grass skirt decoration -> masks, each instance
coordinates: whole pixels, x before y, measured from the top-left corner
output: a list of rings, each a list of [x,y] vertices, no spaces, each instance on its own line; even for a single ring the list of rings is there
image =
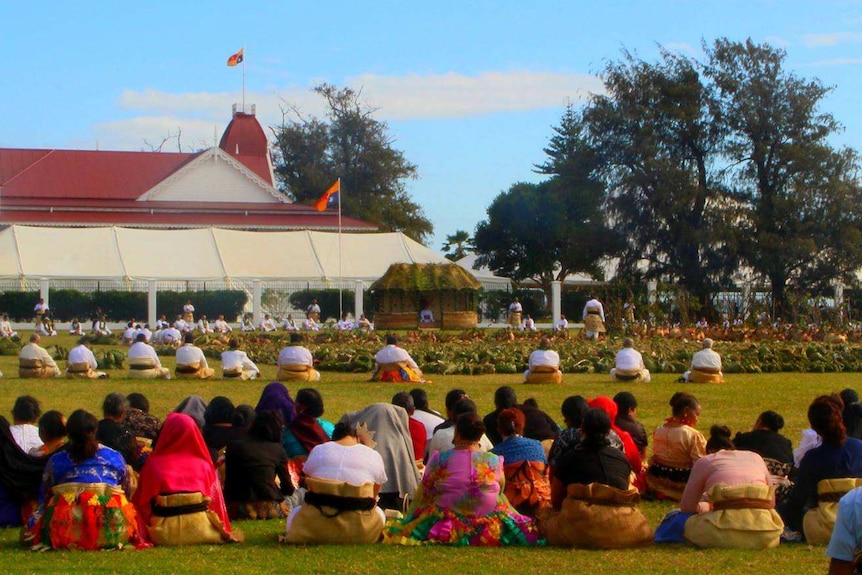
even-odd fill
[[[44,512],[35,521],[29,537],[33,550],[56,549],[99,550],[104,549],[120,549],[129,544],[138,546],[143,544],[138,528],[137,514],[135,508],[127,499],[121,488],[101,483],[90,484],[68,483],[54,486],[54,493],[45,505]]]

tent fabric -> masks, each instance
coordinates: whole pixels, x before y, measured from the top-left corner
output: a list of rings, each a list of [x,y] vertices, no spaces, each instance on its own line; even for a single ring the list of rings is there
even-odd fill
[[[87,228],[61,228],[12,225],[0,231],[0,279],[163,280],[298,280],[302,281],[359,280],[370,282],[382,276],[392,263],[450,263],[445,258],[401,233],[341,233],[307,231],[273,232],[204,228],[177,230],[155,230],[115,227]]]

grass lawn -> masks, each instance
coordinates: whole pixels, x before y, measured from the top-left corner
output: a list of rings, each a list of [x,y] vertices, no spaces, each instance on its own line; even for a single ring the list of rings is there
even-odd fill
[[[521,571],[525,573],[698,573],[702,574],[767,573],[824,573],[827,565],[823,547],[786,545],[774,550],[756,552],[705,550],[679,546],[608,552],[598,552],[552,549],[502,549],[398,548],[387,546],[329,547],[293,547],[278,545],[276,538],[283,528],[283,522],[235,522],[246,535],[246,543],[222,547],[158,548],[142,551],[87,553],[66,552],[32,553],[19,548],[17,529],[0,530],[0,573],[246,573],[283,571],[293,573],[437,573],[444,563],[445,569],[464,573]],[[773,408],[784,416],[787,423],[784,433],[796,444],[806,423],[806,407],[816,395],[849,387],[862,388],[861,374],[821,374],[776,373],[731,375],[725,385],[678,384],[675,375],[658,374],[650,384],[629,385],[610,382],[606,374],[565,375],[562,386],[526,386],[518,375],[438,376],[427,387],[432,407],[442,410],[445,393],[456,386],[467,390],[483,414],[493,410],[493,392],[499,385],[513,385],[521,401],[532,396],[554,418],[560,420],[559,407],[565,397],[576,394],[588,397],[613,394],[626,389],[634,392],[640,404],[638,416],[649,431],[669,416],[668,398],[677,390],[686,389],[697,395],[704,409],[699,426],[707,435],[711,423],[727,424],[733,431],[749,429],[761,411]],[[6,376],[0,382],[0,411],[8,418],[16,396],[27,393],[38,397],[44,410],[57,408],[67,414],[80,407],[99,415],[102,398],[111,391],[144,393],[150,400],[152,412],[162,418],[186,396],[195,393],[208,400],[217,395],[229,396],[235,404],[255,404],[262,388],[275,373],[275,366],[262,366],[264,378],[253,382],[219,381],[150,381],[125,379],[125,372],[112,372],[109,380],[21,380],[11,376],[17,375],[17,359],[0,355],[0,368]],[[325,373],[317,387],[326,399],[326,418],[335,421],[344,413],[378,401],[389,401],[400,385],[367,382],[368,374]],[[653,528],[672,506],[667,503],[645,502],[642,506]],[[74,346],[73,338],[60,336],[58,343],[68,348]],[[294,394],[299,386],[288,386]]]

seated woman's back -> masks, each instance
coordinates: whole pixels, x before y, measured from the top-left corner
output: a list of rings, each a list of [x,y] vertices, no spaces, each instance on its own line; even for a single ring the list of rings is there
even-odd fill
[[[427,493],[437,496],[437,504],[440,508],[452,510],[464,516],[481,517],[493,511],[501,488],[500,483],[503,478],[501,462],[498,456],[488,452],[455,449],[449,451],[433,453],[427,465],[423,484]]]

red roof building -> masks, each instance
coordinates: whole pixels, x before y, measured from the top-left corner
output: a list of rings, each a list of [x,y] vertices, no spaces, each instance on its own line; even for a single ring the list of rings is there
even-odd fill
[[[338,229],[337,210],[319,212],[312,206],[295,204],[275,187],[267,139],[252,106],[249,113],[235,109],[218,147],[195,153],[138,152],[14,149],[0,148],[0,224],[21,224],[82,227],[111,225],[152,228],[191,228],[212,226],[237,229],[301,230],[333,231]],[[349,232],[376,231],[376,226],[358,219],[342,217],[342,229]]]

